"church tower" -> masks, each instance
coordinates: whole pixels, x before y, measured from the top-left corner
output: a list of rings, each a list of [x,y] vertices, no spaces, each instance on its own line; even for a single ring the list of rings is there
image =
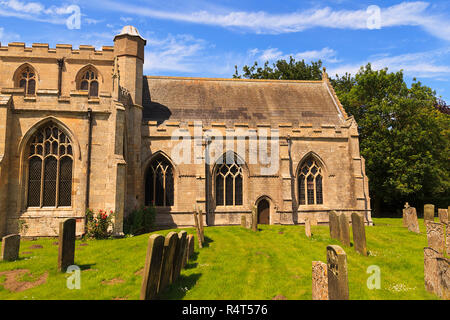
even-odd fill
[[[125,109],[125,126],[123,129],[124,151],[124,156],[126,163],[126,177],[124,195],[125,205],[125,209],[134,208],[140,205],[139,192],[142,183],[141,162],[141,135],[142,113],[143,109],[142,104],[143,81],[144,52],[146,41],[141,36],[136,28],[132,26],[125,26],[120,33],[114,37],[114,51],[115,59],[113,75],[114,81],[114,90],[113,94],[115,99],[122,103]]]

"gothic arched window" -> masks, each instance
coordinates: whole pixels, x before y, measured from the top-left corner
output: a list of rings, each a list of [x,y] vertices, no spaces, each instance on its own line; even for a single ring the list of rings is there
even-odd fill
[[[243,205],[243,172],[242,168],[238,163],[236,155],[233,156],[231,161],[224,155],[221,162],[218,166],[215,175],[215,184],[216,206],[226,206]]]
[[[151,205],[160,206],[174,206],[174,174],[172,165],[168,159],[160,154],[151,161],[147,172],[145,186],[145,205],[147,206]]]
[[[79,90],[88,92],[89,97],[98,97],[99,89],[98,74],[96,70],[92,67],[90,67],[82,71],[81,76],[78,81],[78,86]]]
[[[33,68],[27,65],[27,66],[23,67],[17,75],[16,83],[17,87],[25,89],[24,90],[25,95],[35,95],[36,93],[36,74]]]
[[[27,207],[66,207],[71,206],[73,159],[73,153],[71,141],[55,124],[51,123],[36,132],[32,137],[29,145],[28,168],[28,186]]]
[[[314,158],[310,157],[302,164],[299,174],[298,179],[298,183],[299,205],[306,205],[323,204],[323,193],[322,189],[323,177],[322,169],[318,162]]]

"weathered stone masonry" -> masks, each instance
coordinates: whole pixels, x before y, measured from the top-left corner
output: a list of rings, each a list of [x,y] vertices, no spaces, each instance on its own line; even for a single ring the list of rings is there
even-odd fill
[[[127,26],[114,40],[114,46],[97,50],[91,46],[81,46],[76,50],[70,45],[57,45],[54,50],[46,44],[34,44],[27,48],[24,43],[12,43],[0,47],[0,230],[1,235],[19,232],[23,236],[57,236],[59,223],[71,217],[77,220],[77,235],[83,233],[86,207],[116,212],[115,233],[121,233],[124,215],[144,204],[151,193],[148,176],[157,161],[172,169],[173,188],[166,195],[162,205],[157,206],[157,224],[167,226],[193,226],[192,213],[194,206],[206,213],[203,218],[208,225],[240,224],[242,214],[250,217],[252,205],[267,204],[270,224],[304,223],[306,218],[313,217],[320,223],[327,223],[329,210],[347,214],[349,220],[352,212],[364,213],[366,223],[371,223],[369,193],[364,161],[359,152],[357,125],[353,118],[346,115],[325,74],[322,81],[277,81],[143,76],[145,41],[133,27]],[[193,164],[176,164],[171,155],[177,142],[171,139],[173,132],[183,132],[193,137],[206,134],[211,130],[224,136],[240,131],[234,139],[245,139],[245,153],[237,155],[245,160],[242,169],[241,191],[242,200],[230,205],[218,204],[216,190],[218,165],[205,165],[205,138],[197,146],[192,142],[192,158],[198,161]],[[47,178],[45,169],[42,174],[42,195],[34,200],[42,205],[29,206],[29,189],[35,190],[40,182],[30,183],[30,147],[37,134],[51,124],[55,126],[70,140],[72,147],[70,156],[73,160],[70,206],[45,206],[48,188],[56,188],[56,202],[62,189],[61,172],[54,178]],[[254,151],[250,146],[251,136],[265,130],[269,132],[268,141],[276,133],[279,137],[279,171],[268,176],[261,174],[261,165],[248,163]],[[299,176],[301,168],[311,159],[320,169],[320,184],[315,185],[314,197],[302,204],[300,200]],[[89,138],[89,111],[92,115],[92,134]],[[91,150],[90,165],[88,157],[89,145]],[[43,169],[48,167],[43,156]],[[25,81],[25,71],[29,72]]]

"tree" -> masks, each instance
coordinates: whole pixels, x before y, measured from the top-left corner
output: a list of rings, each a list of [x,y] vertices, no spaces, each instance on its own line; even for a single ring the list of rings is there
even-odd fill
[[[447,206],[450,198],[449,164],[450,152],[450,117],[438,111],[435,106],[437,99],[434,91],[415,80],[409,89],[401,72],[388,73],[388,69],[374,71],[369,63],[355,75],[353,85],[347,87],[348,80],[337,77],[334,82],[336,86],[336,92],[348,114],[353,115],[359,126],[361,154],[366,158],[366,168],[370,181],[370,190],[376,212],[382,211],[384,205],[385,209],[401,208],[402,204],[407,201],[422,209],[424,201]]]
[[[309,66],[304,60],[296,61],[291,55],[289,62],[283,59],[273,64],[273,68],[269,66],[269,62],[265,61],[264,67],[258,67],[258,63],[254,62],[253,66],[249,67],[247,65],[243,67],[243,75],[239,75],[237,66],[235,66],[235,73],[233,78],[262,79],[291,80],[321,80],[322,76],[322,61],[312,62]]]
[[[443,111],[447,108],[436,96],[435,92],[414,79],[412,85],[408,88],[402,71],[389,73],[387,68],[377,71],[369,64],[361,69],[354,77],[347,73],[330,80],[346,112],[354,117],[359,126],[361,155],[366,159],[366,170],[370,183],[370,192],[375,213],[400,211],[406,201],[420,208],[427,202],[442,206],[447,206],[450,198],[450,116]],[[313,62],[309,65],[302,61],[297,62],[291,57],[289,63],[282,59],[273,64],[272,69],[267,61],[261,69],[255,61],[253,67],[243,66],[244,75],[238,75],[237,66],[234,78],[306,80],[320,80],[322,61]]]

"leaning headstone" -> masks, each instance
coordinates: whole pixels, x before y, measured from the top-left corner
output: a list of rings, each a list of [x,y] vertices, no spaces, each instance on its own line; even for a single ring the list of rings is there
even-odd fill
[[[437,251],[432,248],[424,248],[424,281],[426,290],[431,293],[438,294],[440,284],[438,272],[437,259],[441,255]]]
[[[444,300],[450,300],[450,259],[442,257],[438,257],[440,258],[437,258],[437,271],[439,278],[438,293],[437,293],[440,298]]]
[[[148,245],[146,259],[142,284],[140,294],[140,300],[151,300],[155,298],[158,293],[160,279],[161,273],[161,263],[162,265],[164,247],[165,239],[163,236],[156,234],[149,236]]]
[[[355,212],[353,212],[351,216],[352,222],[352,227],[353,239],[355,250],[361,254],[362,255],[367,256],[366,237],[365,231],[364,216]]]
[[[170,232],[165,238],[161,270],[160,281],[158,292],[163,291],[166,287],[172,283],[172,277],[175,253],[178,241],[178,234],[174,232]]]
[[[424,207],[424,220],[427,221],[434,221],[435,210],[435,206],[432,204],[425,204]]]
[[[305,234],[309,239],[311,236],[311,222],[309,218],[308,217],[305,221]]]
[[[348,280],[347,267],[347,259],[346,254],[343,249],[339,246],[335,245],[328,245],[327,248],[327,264],[328,286],[328,292],[329,300],[348,300],[349,298]]]
[[[253,206],[252,209],[252,230],[256,232],[258,229],[257,214],[257,210],[256,206]]]
[[[441,254],[445,253],[445,231],[444,224],[426,221],[427,238],[428,242],[428,247],[429,247],[435,250]]]
[[[347,217],[343,212],[338,218],[339,218],[339,235],[341,243],[346,246],[350,246],[350,238],[349,221]]]
[[[17,234],[11,234],[13,235],[9,235],[2,238],[2,260],[5,261],[14,261],[18,259],[19,258],[20,242],[21,237]]]
[[[189,238],[188,240],[188,235],[186,235],[186,238],[184,246],[183,255],[182,260],[181,269],[184,269],[187,263],[188,259],[188,248],[189,242],[188,244]]]
[[[195,239],[194,235],[189,235],[188,238],[188,262],[191,259],[194,253],[195,247]]]
[[[185,248],[186,248],[185,244],[187,239],[187,233],[186,231],[182,231],[178,233],[178,240],[176,249],[175,254],[173,267],[172,282],[175,282],[178,278],[181,272],[182,266],[182,261],[184,254]]]
[[[312,300],[328,300],[328,281],[327,268],[327,264],[320,261],[312,261]]]
[[[332,239],[340,240],[339,239],[339,220],[336,212],[335,211],[331,211],[329,214],[329,223],[330,235]]]
[[[246,217],[245,215],[241,215],[241,227],[246,228],[247,223],[246,222]]]
[[[420,233],[419,225],[417,215],[416,208],[412,207],[410,207],[405,209],[405,213],[407,226],[409,231],[417,233]]]
[[[204,230],[203,215],[202,210],[199,210],[198,214],[199,222],[200,231],[202,243],[204,243],[205,242],[204,237]]]
[[[201,238],[201,234],[199,226],[198,217],[197,213],[195,210],[193,215],[194,217],[194,222],[196,230],[197,237],[199,246],[199,248],[202,248],[203,246]]]
[[[58,270],[61,272],[65,272],[68,267],[74,264],[75,251],[76,225],[76,219],[72,218],[59,223],[59,239],[58,241],[59,245],[58,256]]]
[[[439,221],[444,224],[448,225],[448,209],[438,209],[438,211]]]

